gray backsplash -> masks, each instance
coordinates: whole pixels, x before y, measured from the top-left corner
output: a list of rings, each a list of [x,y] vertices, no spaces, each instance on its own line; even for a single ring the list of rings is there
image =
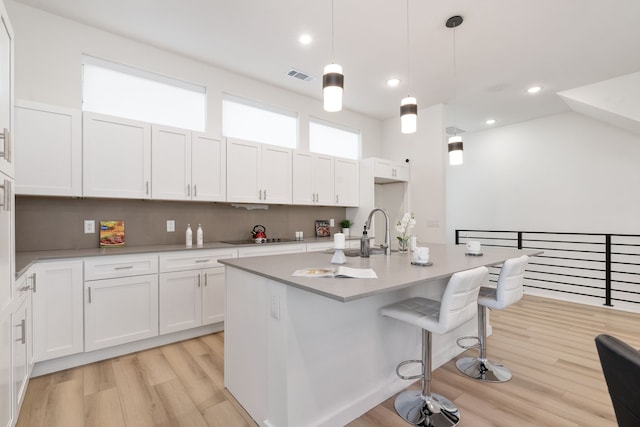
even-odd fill
[[[16,201],[16,252],[47,250],[81,249],[98,247],[99,220],[124,220],[126,246],[136,246],[184,243],[187,223],[192,225],[194,240],[198,223],[203,225],[205,242],[250,238],[253,227],[258,224],[265,226],[268,237],[294,238],[296,231],[303,231],[305,236],[315,236],[314,220],[335,218],[337,227],[332,229],[332,234],[339,231],[339,221],[345,218],[346,209],[338,207],[293,206],[269,205],[268,210],[249,210],[233,207],[227,203],[173,202],[112,199],[78,199],[17,196]],[[96,234],[83,234],[84,219],[96,220]],[[175,220],[175,232],[166,232],[166,220]]]

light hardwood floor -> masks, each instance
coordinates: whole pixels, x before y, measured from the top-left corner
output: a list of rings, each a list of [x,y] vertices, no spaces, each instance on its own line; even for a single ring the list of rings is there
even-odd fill
[[[615,419],[595,348],[594,336],[607,332],[640,349],[640,315],[528,296],[519,302],[503,311],[492,311],[490,317],[494,333],[488,340],[488,353],[491,359],[502,362],[512,370],[514,377],[510,382],[499,384],[483,383],[461,376],[452,360],[434,372],[432,390],[451,398],[461,410],[461,427],[503,426],[508,427],[541,426],[581,426],[616,427]],[[223,333],[218,333],[32,379],[29,385],[17,427],[148,426],[195,426],[238,427],[255,425],[223,386]],[[352,422],[349,427],[379,426],[390,427],[408,427],[394,412],[393,400],[389,399]]]

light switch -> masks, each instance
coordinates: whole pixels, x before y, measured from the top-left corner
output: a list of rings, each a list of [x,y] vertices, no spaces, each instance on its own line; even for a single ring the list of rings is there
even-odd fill
[[[87,234],[91,234],[95,233],[95,220],[84,220],[84,233]]]
[[[329,221],[329,226],[331,227],[335,227],[335,222],[333,218],[332,217]]]
[[[167,230],[167,232],[175,232],[175,221],[173,220],[167,220],[166,226]]]

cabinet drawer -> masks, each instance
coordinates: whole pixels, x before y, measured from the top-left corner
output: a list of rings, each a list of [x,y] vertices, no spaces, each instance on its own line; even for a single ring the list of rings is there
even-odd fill
[[[161,254],[159,257],[159,267],[161,273],[216,267],[222,267],[223,265],[217,262],[219,259],[236,258],[238,255],[236,249],[225,249],[221,250],[199,250],[196,252],[187,251]]]
[[[152,256],[148,255],[142,256],[132,256],[127,255],[123,256],[112,256],[98,257],[94,259],[85,260],[84,265],[84,280],[96,280],[129,276],[133,276],[158,273],[158,256]]]
[[[273,255],[300,253],[307,252],[306,244],[288,244],[266,245],[258,245],[251,247],[243,247],[238,249],[238,256],[241,257],[264,256]]]

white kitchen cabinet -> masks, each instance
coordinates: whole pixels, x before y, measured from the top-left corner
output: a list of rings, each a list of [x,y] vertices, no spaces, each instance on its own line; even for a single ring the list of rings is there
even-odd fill
[[[359,205],[359,168],[358,161],[349,159],[339,158],[335,158],[334,168],[335,172],[335,205],[340,206],[347,206],[354,207]]]
[[[15,199],[13,189],[14,180],[0,172],[0,310],[9,304],[14,295],[14,255],[15,251],[14,236],[14,228],[15,214],[14,207]]]
[[[204,250],[193,253],[180,252],[160,255],[159,302],[159,334],[164,334],[224,321],[224,266],[217,261],[220,259],[237,257],[237,250]]]
[[[293,151],[292,174],[292,204],[317,205],[329,206],[335,204],[334,175],[334,158],[331,156],[313,153]]]
[[[0,1],[0,172],[14,178],[13,134],[13,107],[14,95],[13,91],[14,67],[14,33],[7,14],[3,4]]]
[[[151,128],[150,124],[127,119],[86,112],[83,115],[83,195],[89,197],[131,198],[140,199],[149,199],[151,194]]]
[[[85,302],[85,351],[92,351],[156,336],[158,335],[158,274],[153,274],[146,275],[89,281],[84,282]]]
[[[11,314],[13,331],[11,342],[12,346],[12,367],[13,389],[13,411],[16,419],[25,394],[29,378],[33,364],[32,349],[33,338],[32,333],[31,292],[27,292],[19,299],[17,309]]]
[[[374,181],[377,183],[402,182],[409,182],[409,166],[406,164],[383,159],[375,158],[373,159],[374,165]]]
[[[292,150],[285,148],[236,139],[227,138],[227,202],[254,203],[291,204],[292,182],[291,172],[292,168]]]
[[[5,427],[11,427],[13,424],[14,413],[12,371],[13,373],[12,360],[12,336],[13,330],[11,313],[7,306],[5,311],[0,308],[0,426]]]
[[[20,142],[15,148],[16,178],[16,195],[70,196],[77,197],[82,196],[82,115],[80,110],[26,101],[18,101],[15,106],[15,138]]]
[[[35,275],[29,274],[27,284],[31,287],[33,295],[34,323],[34,350],[36,362],[62,357],[83,352],[84,348],[83,333],[83,291],[82,278],[83,266],[81,260],[66,260],[63,261],[38,262],[35,267]]]
[[[152,199],[173,200],[225,201],[226,193],[226,146],[219,140],[209,135],[189,131],[189,130],[153,125],[152,130]]]

